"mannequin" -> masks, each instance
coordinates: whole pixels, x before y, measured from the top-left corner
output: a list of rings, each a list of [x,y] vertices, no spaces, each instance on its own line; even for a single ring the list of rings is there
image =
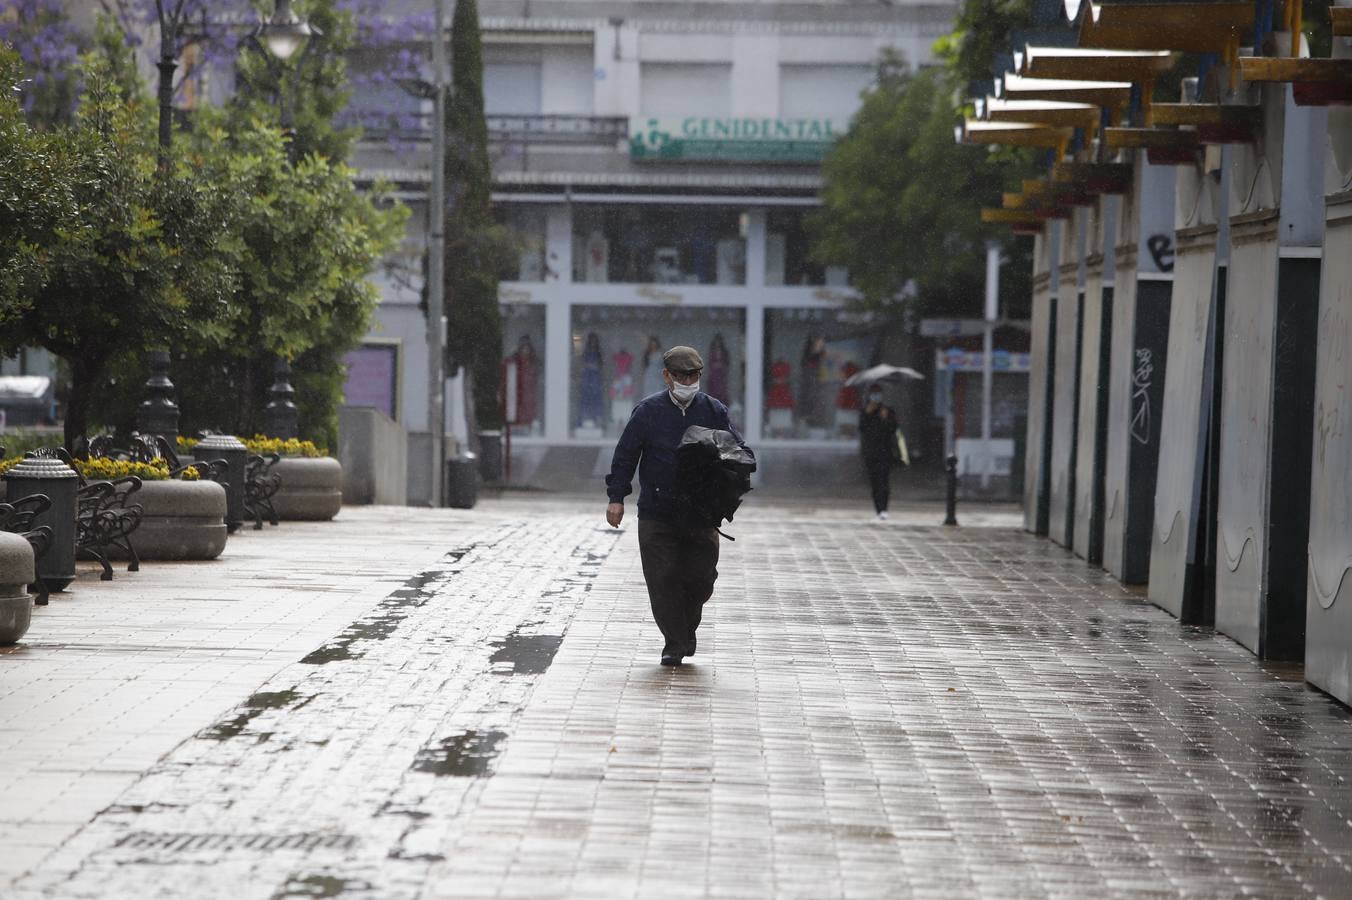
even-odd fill
[[[579,388],[578,427],[595,427],[601,425],[604,420],[602,376],[603,359],[599,337],[594,331],[587,336],[582,357],[581,379]]]
[[[726,405],[729,401],[729,381],[730,358],[721,333],[716,333],[713,337],[706,363],[705,382],[704,390],[710,396],[721,401]]]
[[[635,390],[634,379],[631,371],[634,358],[626,349],[622,349],[612,357],[614,376],[610,389],[611,411],[610,420],[618,427],[622,427],[627,420],[635,402]]]
[[[649,336],[643,358],[643,366],[641,392],[641,396],[646,397],[667,389],[662,377],[663,364],[662,359],[664,351],[657,336]]]

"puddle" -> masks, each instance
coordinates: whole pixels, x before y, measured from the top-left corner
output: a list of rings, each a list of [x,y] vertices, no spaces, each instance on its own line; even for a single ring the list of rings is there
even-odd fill
[[[355,644],[370,641],[381,641],[390,638],[411,612],[426,604],[435,594],[428,586],[450,574],[444,570],[429,570],[410,578],[398,589],[390,593],[369,616],[350,625],[337,637],[301,659],[301,664],[318,665],[359,658],[362,654],[353,650]],[[447,556],[453,560],[460,558],[453,553]],[[469,551],[457,551],[462,556]]]
[[[499,648],[490,658],[490,663],[510,662],[513,666],[512,672],[502,674],[540,674],[548,669],[563,639],[563,635],[521,635],[514,631],[503,640],[492,642],[492,646]]]
[[[313,699],[313,695],[303,695],[293,689],[275,692],[261,692],[253,694],[242,705],[244,710],[233,718],[216,724],[200,732],[197,736],[203,739],[222,741],[239,736],[253,719],[266,710],[288,708],[300,708]],[[266,740],[270,735],[260,735],[259,740]]]
[[[494,730],[480,732],[471,730],[459,735],[445,739],[433,746],[424,748],[419,751],[411,767],[413,771],[425,772],[441,777],[449,776],[472,777],[490,774],[492,761],[500,752],[499,745],[507,736],[505,732]]]
[[[304,877],[293,876],[272,896],[272,900],[284,900],[284,898],[334,898],[351,891],[360,891],[364,892],[372,890],[372,885],[368,882],[345,879],[327,875],[309,875]]]

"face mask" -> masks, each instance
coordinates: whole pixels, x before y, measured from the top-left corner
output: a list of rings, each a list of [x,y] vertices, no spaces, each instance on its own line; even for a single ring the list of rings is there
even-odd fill
[[[882,393],[870,393],[868,396],[868,402],[871,404],[880,404],[882,400]]]
[[[689,402],[698,393],[700,386],[698,381],[689,385],[684,385],[677,382],[673,383],[671,389],[672,396],[680,403],[684,404]]]

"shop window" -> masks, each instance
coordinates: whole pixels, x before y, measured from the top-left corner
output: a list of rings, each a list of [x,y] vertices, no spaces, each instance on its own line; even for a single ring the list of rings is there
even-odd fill
[[[509,271],[507,280],[536,283],[545,281],[546,271],[546,206],[514,203],[498,205],[496,214],[499,220],[510,229],[516,242],[516,267],[514,271]]]
[[[504,304],[501,308],[503,329],[504,375],[503,381],[507,412],[506,419],[514,434],[521,436],[543,436],[544,422],[544,358],[546,310],[541,304]]]
[[[819,440],[856,438],[861,392],[844,384],[850,375],[875,363],[879,349],[876,324],[869,314],[838,310],[800,309],[773,309],[766,312],[765,334],[766,388],[764,432],[768,438]]]
[[[765,285],[770,286],[848,286],[848,274],[843,266],[824,266],[812,259],[812,240],[806,221],[812,210],[798,208],[769,209],[767,216]]]
[[[728,405],[733,424],[742,425],[745,383],[745,314],[742,309],[719,307],[686,308],[619,306],[575,306],[572,311],[572,356],[570,394],[570,419],[573,437],[580,439],[618,438],[634,406],[646,396],[665,390],[662,378],[662,353],[671,346],[683,344],[697,348],[706,362],[700,388]]]
[[[574,212],[574,282],[586,283],[701,284],[745,285],[746,249],[743,218],[737,210],[726,208],[632,205],[604,206],[578,205]]]

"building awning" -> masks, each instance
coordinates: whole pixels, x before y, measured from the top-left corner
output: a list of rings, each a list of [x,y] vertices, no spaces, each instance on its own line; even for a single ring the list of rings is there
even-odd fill
[[[1073,138],[1073,129],[1066,127],[1051,127],[1029,123],[1009,122],[983,122],[969,119],[955,129],[955,139],[957,143],[980,144],[992,144],[1057,149],[1060,155]]]
[[[47,376],[27,375],[12,375],[8,376],[0,376],[0,405],[11,406],[45,406],[51,403],[53,392],[53,379]]]
[[[1022,122],[1055,127],[1072,127],[1092,131],[1099,125],[1101,114],[1100,107],[1086,103],[1040,100],[987,98],[976,100],[976,111],[980,119],[991,122]]]
[[[1078,13],[1080,46],[1119,50],[1161,50],[1200,53],[1217,53],[1229,59],[1238,48],[1241,34],[1254,23],[1254,0],[1194,0],[1190,2],[1105,3],[1083,2]]]
[[[1015,69],[1019,75],[1035,78],[1070,79],[1097,81],[1124,81],[1151,85],[1159,75],[1169,70],[1173,64],[1172,54],[1166,51],[1105,50],[1101,49],[1028,46],[1015,54]]]
[[[1131,95],[1131,83],[1126,81],[1104,81],[1028,78],[1011,72],[996,81],[996,96],[1002,99],[1013,100],[1038,100],[1085,103],[1113,110],[1120,110],[1129,106]]]
[[[723,173],[644,170],[636,172],[549,172],[509,171],[494,173],[494,188],[554,187],[559,188],[604,188],[693,189],[728,191],[783,191],[813,193],[822,187],[822,177],[817,174],[727,172]],[[364,183],[385,182],[396,184],[430,184],[430,172],[427,168],[364,168],[357,177]]]

